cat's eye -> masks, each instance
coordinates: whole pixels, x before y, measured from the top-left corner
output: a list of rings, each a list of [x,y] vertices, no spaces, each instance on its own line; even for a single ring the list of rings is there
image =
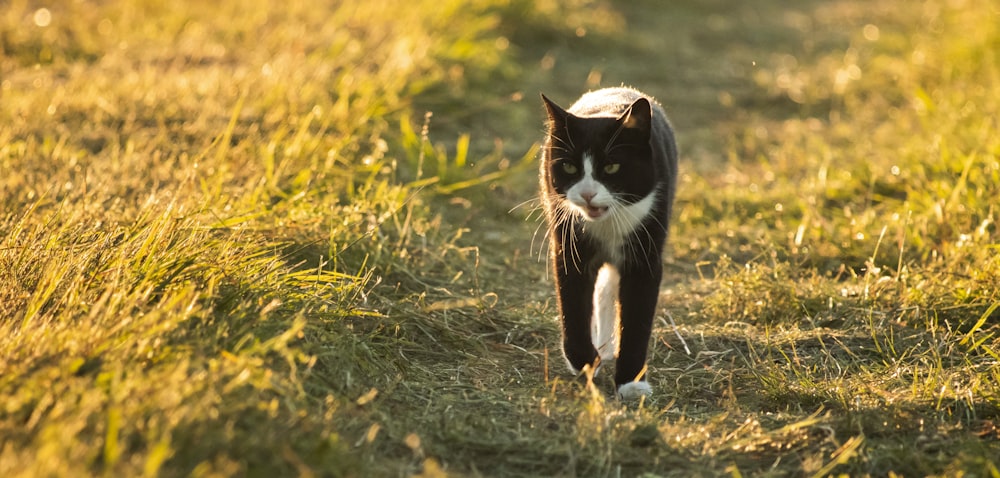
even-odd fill
[[[563,170],[568,174],[576,174],[578,170],[578,168],[574,165],[570,163],[566,162],[562,163]]]
[[[618,163],[613,163],[606,165],[604,168],[604,172],[608,174],[614,174],[618,172],[620,168],[620,164]]]

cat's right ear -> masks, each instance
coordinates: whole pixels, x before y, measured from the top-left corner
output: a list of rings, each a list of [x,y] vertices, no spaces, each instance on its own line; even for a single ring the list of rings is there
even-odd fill
[[[565,127],[569,113],[548,98],[543,94],[540,95],[546,108],[550,125],[560,129]]]
[[[642,131],[646,134],[650,131],[652,119],[652,108],[648,99],[644,98],[638,98],[635,102],[630,105],[622,115],[619,120],[625,128],[630,128]]]

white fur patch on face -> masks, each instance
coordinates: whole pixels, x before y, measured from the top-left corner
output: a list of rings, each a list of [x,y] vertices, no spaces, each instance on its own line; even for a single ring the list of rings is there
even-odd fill
[[[583,163],[584,167],[585,177],[593,177],[593,157],[592,153],[588,152],[583,154]]]
[[[649,397],[652,393],[652,387],[645,381],[636,381],[621,385],[618,389],[618,396],[621,401],[636,401],[644,397]]]
[[[566,196],[570,204],[586,221],[598,221],[604,219],[614,201],[613,197],[606,187],[594,178],[594,161],[592,153],[584,153],[582,158],[584,173],[582,178],[568,190]]]
[[[595,291],[593,299],[594,309],[594,314],[592,318],[592,336],[594,345],[598,352],[603,363],[609,363],[617,356],[618,330],[618,312],[619,274],[613,266],[605,265],[599,271],[595,284]]]

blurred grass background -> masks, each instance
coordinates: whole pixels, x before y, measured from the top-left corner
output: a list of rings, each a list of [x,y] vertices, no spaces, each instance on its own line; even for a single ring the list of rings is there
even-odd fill
[[[996,201],[999,181],[1000,9],[991,1],[859,2],[659,2],[477,0],[336,2],[43,2],[13,0],[0,11],[0,199],[0,476],[407,476],[813,475],[997,475],[1000,450],[1000,356]],[[536,232],[534,159],[543,128],[538,91],[566,104],[587,89],[626,83],[656,95],[678,128],[684,159],[667,275],[650,361],[657,396],[632,410],[607,398],[610,387],[583,388],[564,372],[553,305]]]

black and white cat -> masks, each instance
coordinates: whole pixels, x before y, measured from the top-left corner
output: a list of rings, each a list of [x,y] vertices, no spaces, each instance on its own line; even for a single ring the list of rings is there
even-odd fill
[[[646,378],[647,349],[657,304],[662,273],[662,255],[676,189],[678,154],[674,133],[662,108],[653,99],[631,88],[607,88],[585,94],[566,111],[542,95],[548,114],[548,131],[540,166],[540,188],[549,228],[551,265],[554,269],[562,329],[563,352],[574,374],[616,358],[614,382],[619,397],[628,401],[652,393]]]

